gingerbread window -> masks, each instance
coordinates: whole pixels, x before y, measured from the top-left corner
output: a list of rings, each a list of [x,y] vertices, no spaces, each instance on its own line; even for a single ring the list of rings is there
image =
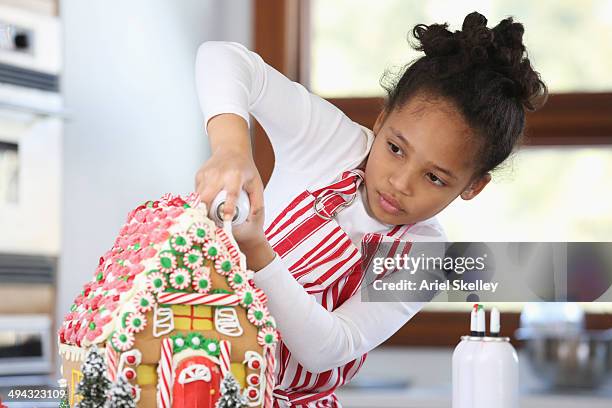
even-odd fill
[[[176,330],[212,330],[213,326],[212,307],[199,305],[194,306],[182,305],[172,305],[172,309],[174,316],[174,326]]]

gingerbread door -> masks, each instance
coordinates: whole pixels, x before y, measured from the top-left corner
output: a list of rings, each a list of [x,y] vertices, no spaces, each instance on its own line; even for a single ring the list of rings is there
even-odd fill
[[[216,402],[220,396],[220,383],[221,377],[220,370],[214,362],[203,356],[194,356],[184,359],[179,363],[175,372],[173,388],[173,397],[172,408],[214,408]]]

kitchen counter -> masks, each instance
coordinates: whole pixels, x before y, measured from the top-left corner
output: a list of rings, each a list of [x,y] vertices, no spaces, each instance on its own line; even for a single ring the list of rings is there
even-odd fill
[[[363,368],[354,380],[336,393],[345,408],[377,408],[381,407],[424,408],[451,408],[452,388],[451,367],[452,349],[428,348],[402,348],[382,347],[370,353]],[[573,408],[577,407],[600,408],[612,408],[612,379],[600,388],[593,390],[575,390],[566,392],[547,390],[532,373],[526,361],[526,356],[519,352],[519,378],[521,390],[521,408]]]
[[[451,408],[451,385],[440,387],[408,387],[404,390],[363,390],[348,388],[337,392],[338,397],[345,408],[378,408],[382,407],[391,408]],[[574,408],[578,407],[599,408],[609,408],[612,404],[612,388],[592,393],[579,394],[532,392],[526,391],[521,394],[521,408]]]

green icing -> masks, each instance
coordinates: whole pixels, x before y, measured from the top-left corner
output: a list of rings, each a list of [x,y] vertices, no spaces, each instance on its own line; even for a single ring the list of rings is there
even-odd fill
[[[226,272],[229,272],[231,270],[232,266],[231,262],[229,261],[224,261],[221,265],[221,269]]]
[[[160,264],[165,268],[171,268],[172,266],[172,261],[169,257],[165,256],[160,258]]]

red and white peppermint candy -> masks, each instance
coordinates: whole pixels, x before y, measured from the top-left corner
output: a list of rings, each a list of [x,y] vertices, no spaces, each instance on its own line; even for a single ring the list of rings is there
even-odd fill
[[[208,241],[210,242],[205,243],[202,248],[202,252],[206,258],[213,260],[217,259],[221,252],[221,250],[218,244],[213,241]]]
[[[134,341],[134,336],[133,334],[123,330],[117,330],[114,334],[111,339],[111,343],[114,348],[120,351],[126,351],[132,348]]]
[[[256,300],[256,293],[253,288],[247,287],[246,286],[236,290],[236,295],[238,295],[240,299],[240,304],[244,307],[250,307]]]
[[[166,279],[164,274],[160,272],[155,272],[148,275],[147,280],[147,286],[149,290],[156,293],[160,293],[164,291],[167,286]]]
[[[170,238],[170,247],[176,251],[183,253],[190,250],[192,246],[192,241],[190,237],[186,234],[177,234]]]
[[[260,329],[258,333],[257,339],[258,343],[262,346],[271,346],[277,343],[279,339],[278,332],[274,329],[270,327],[265,327]]]
[[[204,294],[209,292],[211,288],[210,272],[208,268],[199,268],[194,271],[192,283],[192,286],[195,291],[199,293]]]
[[[134,296],[133,301],[138,311],[145,313],[153,309],[155,305],[156,301],[154,296],[147,292],[139,292]]]
[[[161,272],[170,273],[175,269],[177,265],[177,261],[175,255],[170,251],[162,251],[159,255],[157,262],[158,268]]]
[[[236,270],[232,270],[228,278],[228,282],[231,287],[235,290],[236,290],[247,285],[248,285],[246,274],[242,271]]]
[[[183,257],[183,264],[187,267],[194,269],[201,266],[203,263],[204,259],[201,251],[195,249],[187,252]]]
[[[248,310],[247,315],[248,320],[253,324],[257,326],[263,326],[265,322],[268,318],[269,314],[268,310],[262,305],[256,303],[251,306]]]
[[[170,274],[169,278],[171,286],[176,289],[185,289],[190,286],[191,282],[191,276],[189,272],[186,268],[178,268]]]
[[[147,321],[145,315],[141,313],[130,313],[126,319],[126,330],[130,333],[137,333],[143,331],[146,326]]]
[[[212,237],[212,228],[208,225],[204,223],[200,222],[196,222],[189,227],[188,231],[188,235],[191,240],[195,243],[202,244],[213,238]]]
[[[229,276],[234,266],[229,256],[225,255],[224,256],[220,256],[215,259],[215,268],[218,273],[224,276]]]

